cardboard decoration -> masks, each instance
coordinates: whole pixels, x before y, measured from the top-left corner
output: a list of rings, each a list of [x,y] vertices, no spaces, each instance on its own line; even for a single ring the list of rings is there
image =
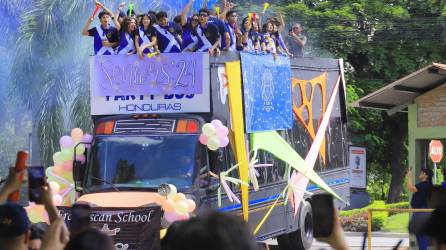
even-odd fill
[[[245,143],[244,122],[242,92],[241,69],[240,61],[226,62],[226,69],[228,81],[228,86],[229,102],[232,124],[231,129],[234,134],[234,141],[236,152],[236,158],[239,165],[239,172],[240,180],[244,182],[249,182],[248,171],[248,162]],[[243,217],[246,222],[249,218],[249,187],[241,184],[242,206]]]

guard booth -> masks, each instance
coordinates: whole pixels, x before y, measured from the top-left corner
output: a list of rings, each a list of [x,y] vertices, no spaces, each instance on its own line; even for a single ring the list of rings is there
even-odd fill
[[[414,175],[416,179],[422,166],[434,169],[433,163],[429,156],[429,145],[432,140],[439,140],[443,145],[446,145],[446,64],[432,63],[432,64],[410,74],[358,100],[352,104],[353,107],[368,108],[382,110],[391,115],[401,112],[407,113],[408,117],[408,158],[409,165],[414,167]],[[441,160],[437,165],[437,185],[443,180],[441,173],[441,169],[446,167],[446,161],[444,155]],[[415,239],[411,237],[411,245],[416,244]]]

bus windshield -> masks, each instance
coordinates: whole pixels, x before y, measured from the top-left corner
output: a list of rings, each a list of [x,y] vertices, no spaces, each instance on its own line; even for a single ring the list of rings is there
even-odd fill
[[[176,135],[150,136],[119,136],[97,137],[92,149],[91,163],[86,183],[86,192],[108,188],[156,188],[163,183],[173,184],[180,190],[185,190],[191,188],[196,175],[195,166],[201,164],[201,151],[198,139],[198,135]]]

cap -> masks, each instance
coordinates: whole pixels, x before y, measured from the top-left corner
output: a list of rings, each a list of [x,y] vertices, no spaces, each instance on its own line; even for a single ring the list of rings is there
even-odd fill
[[[446,230],[444,230],[444,225],[446,225],[446,205],[436,209],[431,214],[427,213],[415,213],[414,216],[409,225],[409,232],[416,234],[421,234],[426,235],[434,239],[439,243],[446,244]]]
[[[5,236],[11,237],[15,237],[19,236],[23,234],[28,230],[30,225],[28,217],[24,208],[17,204],[8,202],[0,206],[0,235]]]
[[[121,17],[123,17],[127,16],[125,12],[121,11],[120,10],[119,17],[123,18]]]

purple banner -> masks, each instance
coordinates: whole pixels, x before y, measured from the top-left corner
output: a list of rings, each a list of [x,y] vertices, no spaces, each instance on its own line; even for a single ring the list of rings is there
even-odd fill
[[[167,54],[162,54],[148,58],[141,59],[136,55],[131,55],[95,56],[91,58],[90,68],[90,72],[92,96],[138,95],[193,94],[201,94],[203,90],[203,75],[209,72],[208,62],[209,58],[207,53],[171,53]]]

